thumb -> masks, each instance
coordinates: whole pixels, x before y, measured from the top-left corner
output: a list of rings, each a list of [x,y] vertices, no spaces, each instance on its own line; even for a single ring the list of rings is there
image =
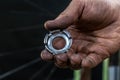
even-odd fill
[[[44,25],[46,29],[51,30],[60,29],[64,29],[71,25],[76,21],[77,21],[77,20],[79,16],[79,12],[81,9],[81,12],[83,8],[81,7],[83,7],[82,4],[80,8],[80,0],[72,0],[68,7],[55,19],[54,20],[50,20],[46,22],[45,23]]]

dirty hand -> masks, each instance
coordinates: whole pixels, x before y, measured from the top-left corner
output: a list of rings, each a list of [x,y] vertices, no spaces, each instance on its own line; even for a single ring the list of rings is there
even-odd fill
[[[55,55],[53,55],[49,52],[47,50],[43,50],[41,53],[41,58],[46,61],[54,61],[55,65],[61,68],[65,68],[68,67],[72,69],[80,69],[81,67],[86,68],[92,68],[99,64],[101,62],[106,58],[115,53],[120,47],[120,1],[118,0],[72,0],[68,7],[54,20],[47,21],[45,24],[45,28],[48,30],[65,29],[70,32],[71,36],[72,34],[73,43],[69,51],[66,53]],[[60,48],[63,47],[64,42],[62,39],[58,39],[54,44],[56,48]]]

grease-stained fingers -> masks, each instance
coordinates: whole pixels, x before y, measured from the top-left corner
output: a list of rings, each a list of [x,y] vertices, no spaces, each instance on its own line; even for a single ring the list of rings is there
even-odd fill
[[[56,54],[54,57],[55,65],[60,68],[67,68],[68,66],[68,57],[66,53],[62,53],[60,54]]]
[[[82,60],[88,55],[86,53],[78,52],[80,53],[75,53],[70,56],[69,55],[70,64],[69,65],[71,66],[68,66],[72,69],[76,70],[81,68],[81,64]]]
[[[47,50],[43,50],[40,55],[41,58],[46,61],[53,61],[54,59],[54,55],[53,55],[49,52]]]
[[[70,58],[70,63],[69,67],[72,69],[76,70],[81,68],[81,64],[82,58],[81,60],[80,54],[72,54]]]
[[[81,14],[84,7],[82,2],[79,1],[81,0],[72,0],[66,9],[54,20],[50,20],[46,22],[45,23],[44,25],[46,29],[51,30],[60,29],[64,29],[68,27],[74,23],[79,17],[80,13]]]
[[[62,68],[66,67],[64,68],[69,67],[70,63],[70,57],[73,53],[73,49],[71,49],[69,50],[65,53],[63,53],[56,55],[55,55],[54,59],[55,57],[55,65],[60,68]]]
[[[92,68],[96,66],[101,62],[103,61],[101,60],[103,60],[101,56],[95,53],[90,53],[87,57],[82,60],[81,66],[84,68]]]
[[[69,68],[74,69],[80,69],[81,65],[80,67],[81,64],[81,60],[80,55],[75,53],[74,49],[70,49],[67,53],[68,57],[68,64]]]

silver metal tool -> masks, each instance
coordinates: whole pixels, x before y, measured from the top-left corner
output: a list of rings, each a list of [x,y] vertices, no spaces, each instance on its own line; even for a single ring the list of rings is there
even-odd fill
[[[72,44],[72,40],[71,36],[69,32],[65,30],[62,31],[58,30],[54,30],[56,31],[51,31],[50,33],[45,36],[44,40],[45,48],[54,55],[57,54],[59,54],[67,52],[70,48]],[[54,39],[56,39],[57,38],[63,38],[64,39],[66,43],[64,47],[63,48],[58,50],[54,48],[52,42],[53,44]]]

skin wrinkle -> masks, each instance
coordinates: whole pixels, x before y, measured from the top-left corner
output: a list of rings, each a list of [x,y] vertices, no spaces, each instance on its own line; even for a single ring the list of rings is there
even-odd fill
[[[95,65],[95,63],[93,59],[89,57],[85,57],[87,58],[83,59],[82,64],[81,62],[82,66],[82,67],[86,68],[90,68],[91,66],[88,65]]]
[[[76,34],[76,33],[71,34],[72,36],[74,36],[73,39],[75,39],[76,41],[81,39],[81,40],[84,40],[89,42],[93,42],[94,43],[95,42],[95,38],[91,36],[89,33],[81,33],[80,31],[75,29],[76,30],[72,29],[72,31],[70,31],[71,29],[68,29],[68,31],[72,33],[73,30],[74,32],[77,32],[81,34]],[[75,35],[75,36],[74,36]],[[90,35],[90,36],[89,36]]]
[[[114,42],[115,45],[115,41],[112,42],[110,42],[106,43],[108,42],[104,43],[101,42],[99,45],[103,47],[110,53],[112,53],[111,49],[112,51],[113,49],[114,48],[108,49],[108,47],[112,47],[113,44],[112,43]],[[105,41],[104,40],[104,42],[105,42]],[[117,46],[117,45],[116,44],[116,46]]]
[[[93,52],[100,56],[103,56],[100,58],[104,59],[110,56],[108,52],[107,53],[107,49],[106,51],[102,45],[102,47],[98,45],[96,46],[97,48],[96,49],[91,52]]]
[[[86,47],[87,45],[87,47],[92,45],[88,42],[85,42],[85,41],[79,45],[77,49],[77,52],[82,52],[86,54],[90,53],[89,52],[89,51]]]
[[[118,34],[115,33],[112,34],[111,37],[110,36],[109,37],[100,37],[98,38],[97,43],[99,43],[100,46],[104,47],[110,54],[117,50],[114,50],[114,48],[110,48],[109,50],[108,47],[112,47],[112,45],[115,45],[118,46],[118,43],[115,42],[118,42],[120,38],[119,36],[117,36]],[[114,51],[111,51],[111,50],[114,50]]]
[[[84,15],[82,15],[82,18],[80,19],[80,22],[78,23],[79,26],[79,28],[81,24],[81,27],[86,27],[85,24],[89,24],[90,29],[92,29],[92,27],[95,28],[95,26],[98,26],[98,28],[95,29],[99,29],[103,27],[105,27],[112,22],[116,21],[116,15],[114,17],[113,14],[112,14],[113,12],[112,12],[113,10],[112,11],[110,10],[112,13],[108,12],[105,11],[106,10],[111,8],[109,8],[110,6],[109,4],[108,6],[106,5],[105,6],[109,7],[105,9],[104,8],[98,8],[93,6],[99,6],[100,5],[100,7],[101,7],[101,5],[102,5],[102,7],[104,7],[104,5],[101,4],[98,4],[103,1],[100,1],[98,2],[98,1],[95,1],[95,3],[97,3],[97,4],[95,4],[92,2],[92,0],[90,1],[90,0],[87,0],[86,3],[88,3],[88,4],[86,4],[87,8],[84,10],[84,13],[83,13]],[[102,15],[100,14],[101,12],[106,12],[105,14],[107,15],[107,14],[112,15],[110,17],[112,17],[113,16],[113,18],[115,17],[115,19],[112,20],[111,22],[108,22],[109,21],[109,18],[108,17],[106,18],[106,16],[105,15]],[[93,26],[91,25],[91,22],[92,24],[98,23],[96,25],[94,25]],[[103,16],[103,19],[101,19],[101,21],[100,21],[100,17]],[[104,11],[101,11],[102,9],[104,9]],[[95,16],[96,15],[96,17],[94,18],[93,16]],[[85,23],[85,21],[89,23]],[[91,6],[89,4],[91,3]],[[89,14],[92,14],[92,15],[89,15]],[[106,25],[103,25],[105,23]],[[85,30],[83,29],[84,32]],[[89,5],[88,7],[87,5]],[[99,16],[97,16],[98,14]],[[86,21],[86,19],[88,20]],[[82,28],[80,28],[82,30]],[[99,9],[101,9],[99,10]],[[98,12],[96,13],[96,12]],[[92,16],[92,15],[94,15]],[[98,20],[99,19],[99,21]],[[103,22],[103,21],[105,21]],[[79,23],[81,23],[79,24]],[[104,1],[105,2],[105,1]],[[85,21],[84,21],[85,20]],[[107,22],[106,21],[107,21]],[[93,23],[92,22],[93,22]],[[106,24],[107,23],[107,24]],[[99,26],[98,26],[99,25]],[[89,29],[89,28],[88,28]]]
[[[107,55],[106,57],[109,57],[111,55],[108,55],[110,52],[111,54],[111,52],[107,46],[100,44],[98,44],[106,50],[106,52],[107,52],[109,53],[105,55]]]
[[[86,61],[85,63],[83,59],[83,64],[84,62],[83,66],[85,68],[89,68],[94,67],[99,63],[100,63],[102,59],[101,58],[99,54],[95,55],[97,54],[94,52],[90,53],[90,54],[87,58],[86,56]],[[88,66],[88,64],[91,64],[93,66]],[[95,57],[96,57],[96,58],[95,59]]]
[[[91,58],[93,65],[94,66],[90,66],[92,67],[95,66],[102,61],[101,57],[97,54],[96,56],[96,53],[91,53],[89,56],[89,58]],[[94,58],[95,57],[97,58]],[[97,61],[97,59],[98,59],[98,60]]]
[[[115,30],[118,30],[120,24],[117,23],[119,22],[116,22],[103,29],[92,32],[91,36],[99,38],[110,39],[114,39],[115,37],[119,37],[119,33],[115,33],[118,32]],[[114,29],[113,27],[114,25]],[[112,36],[111,34],[112,32]]]
[[[41,52],[41,57],[43,60],[50,61],[50,59],[53,60],[56,65],[61,68],[67,67],[73,69],[85,68],[92,68],[96,66],[104,60],[104,59],[109,57],[117,51],[120,47],[120,0],[119,1],[117,0],[72,0],[68,7],[55,19],[50,21],[47,21],[45,24],[46,29],[49,30],[62,29],[66,29],[71,34],[73,41],[73,43],[71,47],[67,53],[62,53],[62,54],[58,56],[54,56],[54,57],[56,60],[55,62],[53,58],[50,52]],[[60,48],[64,43],[60,40],[56,40],[56,42],[54,43],[56,47]],[[63,56],[63,54],[67,54],[67,56]]]
[[[88,36],[83,36],[85,37],[81,37],[80,39],[85,41],[88,42],[95,43],[96,39],[94,37]]]

